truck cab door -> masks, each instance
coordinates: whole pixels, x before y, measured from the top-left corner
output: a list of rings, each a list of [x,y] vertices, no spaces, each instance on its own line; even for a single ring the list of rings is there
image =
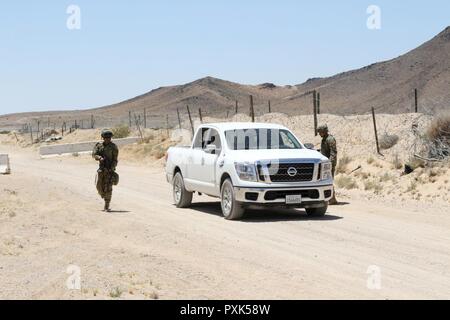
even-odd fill
[[[220,137],[218,132],[214,129],[209,129],[204,132],[203,139],[203,152],[201,160],[201,166],[200,179],[203,185],[202,187],[204,193],[209,195],[218,196],[217,191],[218,190],[216,182],[217,176],[218,160],[220,156],[222,149],[222,145]],[[210,146],[215,146],[215,148],[211,149]]]

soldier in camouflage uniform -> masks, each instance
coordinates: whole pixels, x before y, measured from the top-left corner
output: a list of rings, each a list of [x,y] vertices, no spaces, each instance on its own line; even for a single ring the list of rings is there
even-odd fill
[[[322,138],[321,147],[321,153],[331,161],[332,165],[332,174],[334,178],[337,162],[337,151],[336,140],[333,136],[329,134],[327,125],[323,125],[318,128],[318,132]],[[333,191],[333,198],[329,202],[330,205],[334,205],[338,203],[336,199],[334,189]]]
[[[96,144],[93,151],[93,158],[100,163],[99,164],[96,187],[99,194],[105,201],[104,212],[111,212],[110,208],[110,204],[112,196],[112,192],[115,176],[115,172],[118,162],[118,157],[119,151],[117,146],[112,141],[113,134],[111,130],[105,129],[101,134],[103,141]]]

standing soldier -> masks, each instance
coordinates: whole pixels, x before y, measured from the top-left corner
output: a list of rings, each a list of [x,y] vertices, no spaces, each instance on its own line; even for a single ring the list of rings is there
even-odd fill
[[[101,134],[103,141],[96,144],[93,151],[93,158],[100,163],[99,164],[96,187],[99,194],[105,201],[104,212],[111,212],[110,205],[112,194],[113,185],[118,184],[118,176],[115,171],[118,163],[118,157],[119,151],[117,146],[112,142],[113,132],[108,129],[104,129]]]
[[[321,153],[331,161],[332,165],[332,174],[334,179],[337,162],[337,151],[336,140],[333,136],[329,134],[327,125],[323,125],[318,127],[318,132],[322,138],[321,147]],[[338,203],[335,196],[335,192],[333,189],[333,198],[329,202],[330,205],[335,205]]]

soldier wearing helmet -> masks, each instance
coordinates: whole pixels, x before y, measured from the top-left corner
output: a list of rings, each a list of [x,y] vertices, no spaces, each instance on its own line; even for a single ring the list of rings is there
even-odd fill
[[[96,144],[93,150],[93,158],[99,162],[99,168],[97,172],[97,181],[96,186],[99,194],[105,202],[104,211],[107,212],[111,212],[110,205],[112,194],[113,185],[118,184],[118,176],[115,171],[118,163],[118,157],[119,151],[117,146],[112,142],[113,132],[108,129],[103,129],[101,135],[103,141]]]
[[[321,147],[321,153],[331,161],[332,165],[332,174],[334,178],[337,161],[337,152],[336,139],[329,133],[327,125],[322,125],[317,128],[318,132],[322,138]],[[335,197],[335,193],[333,189],[333,198],[329,202],[330,205],[334,205],[338,203]]]

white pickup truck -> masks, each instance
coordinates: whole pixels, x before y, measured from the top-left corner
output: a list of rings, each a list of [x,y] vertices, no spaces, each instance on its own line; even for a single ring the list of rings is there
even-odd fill
[[[280,125],[251,123],[219,123],[199,126],[190,147],[170,147],[166,156],[166,177],[168,182],[172,184],[174,201],[177,207],[185,208],[190,206],[194,192],[220,198],[222,211],[225,218],[231,220],[241,219],[247,207],[264,206],[304,208],[309,216],[324,216],[327,210],[328,202],[333,196],[333,182],[331,162],[318,152],[311,149],[313,145],[303,145],[290,130]]]

